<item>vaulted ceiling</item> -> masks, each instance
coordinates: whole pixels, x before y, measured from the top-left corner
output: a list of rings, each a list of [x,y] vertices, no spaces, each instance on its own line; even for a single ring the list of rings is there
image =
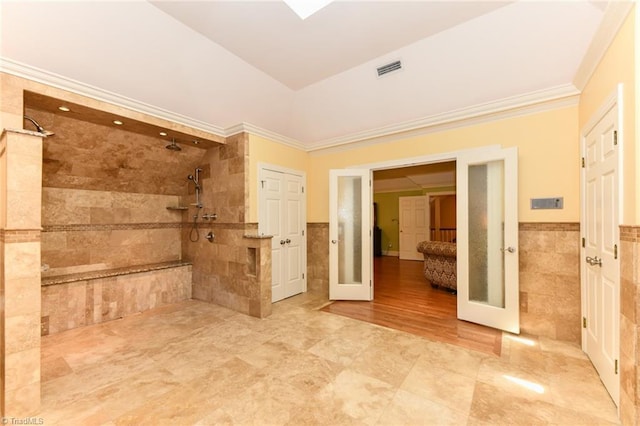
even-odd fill
[[[307,149],[328,146],[336,139],[514,97],[543,93],[575,93],[574,77],[605,14],[607,2],[589,1],[372,1],[335,1],[303,21],[281,1],[135,1],[56,1],[0,1],[1,26],[0,69],[10,72],[36,73],[79,87],[89,88],[183,116],[220,135],[242,122],[273,132]],[[401,59],[403,70],[378,78],[376,67]]]

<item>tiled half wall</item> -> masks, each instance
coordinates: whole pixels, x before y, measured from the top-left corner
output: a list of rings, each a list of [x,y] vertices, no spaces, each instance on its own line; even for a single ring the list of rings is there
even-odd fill
[[[519,230],[520,291],[520,316],[522,332],[551,338],[579,343],[581,335],[580,322],[580,304],[579,246],[580,236],[578,223],[520,223]],[[308,257],[309,291],[328,294],[329,271],[328,266],[328,254],[329,236],[327,223],[308,223]]]
[[[620,391],[620,417],[622,424],[634,425],[640,423],[638,408],[640,405],[640,396],[638,390],[640,389],[638,369],[640,365],[640,356],[638,343],[640,310],[640,226],[620,226],[620,233],[620,328],[620,378],[621,382]]]

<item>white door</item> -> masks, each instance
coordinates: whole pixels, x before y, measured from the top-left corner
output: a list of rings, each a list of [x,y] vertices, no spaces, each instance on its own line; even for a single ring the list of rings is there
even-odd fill
[[[329,296],[330,300],[373,300],[372,271],[372,224],[371,170],[341,169],[339,170],[330,170],[330,184],[329,257],[330,261]]]
[[[416,250],[417,244],[422,241],[429,240],[429,211],[428,198],[425,196],[412,196],[410,197],[399,197],[399,258],[403,260],[424,260],[423,254]]]
[[[459,155],[457,162],[457,188],[458,192],[457,225],[457,302],[458,318],[519,334],[518,224],[517,195],[518,180],[517,165],[517,147],[499,150],[490,150]]]
[[[583,282],[583,348],[590,358],[615,403],[618,404],[619,398],[618,354],[619,350],[619,301],[620,297],[618,247],[619,241],[618,194],[617,108],[614,104],[602,117],[583,139],[584,172],[583,179],[583,232],[585,244],[581,251],[582,259],[581,263]]]
[[[305,291],[305,277],[304,273],[306,261],[305,216],[304,208],[303,177],[299,175],[263,168],[260,172],[260,211],[259,232],[264,235],[272,235],[272,303]]]

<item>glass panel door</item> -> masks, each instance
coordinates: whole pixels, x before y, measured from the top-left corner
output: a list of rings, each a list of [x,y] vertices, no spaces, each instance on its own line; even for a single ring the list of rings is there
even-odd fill
[[[370,180],[370,170],[330,170],[330,227],[329,231],[330,243],[330,300],[373,300],[371,277],[371,218],[372,212]]]
[[[518,232],[517,201],[517,148],[511,148],[466,156],[460,155],[457,164],[457,176],[459,200],[458,217],[458,245],[457,249],[458,279],[458,318],[486,325],[519,334]]]

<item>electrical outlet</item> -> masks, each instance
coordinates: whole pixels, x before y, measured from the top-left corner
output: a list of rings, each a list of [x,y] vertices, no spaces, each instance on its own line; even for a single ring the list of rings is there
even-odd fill
[[[392,243],[388,243],[388,247],[389,249],[392,248]]]

